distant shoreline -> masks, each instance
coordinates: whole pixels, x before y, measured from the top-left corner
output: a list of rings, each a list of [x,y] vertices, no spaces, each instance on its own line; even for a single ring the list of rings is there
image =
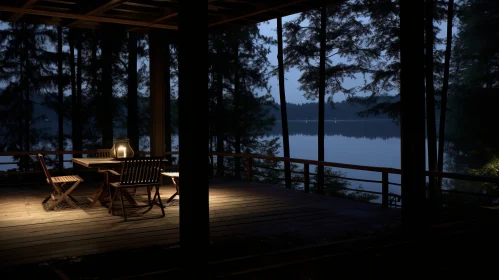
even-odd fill
[[[326,119],[325,122],[339,122],[337,121],[344,122],[357,122],[376,121],[392,121],[392,119],[385,118],[387,119]],[[309,122],[307,121],[314,122],[318,122],[318,120],[316,119],[303,119],[299,120],[293,119],[288,119],[288,122]],[[276,119],[277,122],[279,122],[282,120],[280,119]]]

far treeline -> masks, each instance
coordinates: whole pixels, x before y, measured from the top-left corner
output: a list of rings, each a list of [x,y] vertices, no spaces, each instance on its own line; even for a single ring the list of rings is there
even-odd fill
[[[340,102],[330,103],[324,103],[324,120],[361,120],[384,119],[391,119],[390,115],[384,112],[380,112],[376,114],[370,112],[371,107],[362,102],[355,102],[344,100]],[[299,104],[291,103],[286,103],[287,117],[288,120],[318,120],[318,102],[308,102]],[[390,104],[396,103],[400,100],[398,96],[388,96],[384,97],[379,97],[375,104],[385,103]],[[281,121],[281,113],[279,108],[280,104],[275,104],[272,108],[271,113],[277,120]],[[437,108],[435,113],[439,114],[439,108]]]

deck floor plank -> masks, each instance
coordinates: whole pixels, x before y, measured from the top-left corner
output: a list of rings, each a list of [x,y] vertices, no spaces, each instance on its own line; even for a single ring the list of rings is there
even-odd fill
[[[179,203],[165,207],[166,217],[158,218],[161,212],[157,206],[149,212],[124,222],[121,216],[108,214],[107,209],[102,207],[45,211],[40,202],[51,192],[47,186],[18,187],[0,187],[0,266],[4,267],[19,264],[48,261],[53,259],[114,251],[120,249],[131,249],[154,245],[171,246],[179,243]],[[236,237],[270,237],[282,234],[291,234],[305,238],[318,239],[351,231],[366,231],[379,226],[397,224],[401,213],[396,209],[381,209],[379,205],[357,202],[338,198],[326,197],[278,187],[245,182],[234,182],[213,183],[210,187],[210,236],[212,240],[223,240]],[[95,191],[96,186],[83,184],[73,192],[73,196],[82,202]],[[173,186],[163,186],[161,190],[161,196],[165,201],[174,191]],[[145,195],[140,192],[136,195]]]

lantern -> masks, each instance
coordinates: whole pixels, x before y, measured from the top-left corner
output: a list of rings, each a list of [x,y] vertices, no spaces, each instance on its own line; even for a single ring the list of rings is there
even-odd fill
[[[134,152],[129,143],[129,139],[123,139],[119,140],[115,140],[110,152],[111,157],[112,157],[116,159],[122,159],[133,158],[134,154]]]

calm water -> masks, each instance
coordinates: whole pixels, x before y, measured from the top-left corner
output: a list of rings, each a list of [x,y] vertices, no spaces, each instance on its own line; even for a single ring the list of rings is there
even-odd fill
[[[400,168],[400,127],[390,120],[364,120],[360,121],[325,121],[325,161],[343,163],[362,165],[383,167]],[[316,160],[318,151],[317,144],[318,140],[317,136],[318,126],[316,121],[289,121],[290,145],[290,157]],[[341,171],[345,177],[374,180],[381,180],[381,173],[337,168],[333,170]],[[381,191],[381,184],[364,182],[351,182],[350,188],[362,187],[367,190],[376,191]],[[279,137],[282,142],[281,123],[277,122],[272,131],[268,137]],[[389,175],[389,182],[400,183],[400,175]],[[390,186],[391,192],[400,194],[400,186]],[[283,155],[282,148],[279,155]]]
[[[364,120],[360,121],[325,121],[325,161],[336,162],[371,166],[400,168],[400,128],[390,120]],[[290,141],[290,157],[317,160],[317,121],[289,121]],[[334,169],[343,172],[346,177],[374,180],[381,180],[381,174],[374,172],[340,169]],[[350,187],[355,188],[361,185],[365,190],[381,191],[381,185],[377,183],[356,182],[352,181]],[[273,129],[266,138],[279,137],[282,141],[281,132],[281,123],[277,122]],[[389,182],[400,183],[400,175],[390,175]],[[390,186],[390,191],[394,193],[400,193],[400,186]],[[0,161],[12,161],[10,157],[3,157]],[[4,166],[3,170],[16,167],[15,165]],[[71,156],[66,154],[65,159],[71,160]],[[177,139],[173,140],[173,146],[177,145]],[[283,155],[281,148],[279,156]]]

